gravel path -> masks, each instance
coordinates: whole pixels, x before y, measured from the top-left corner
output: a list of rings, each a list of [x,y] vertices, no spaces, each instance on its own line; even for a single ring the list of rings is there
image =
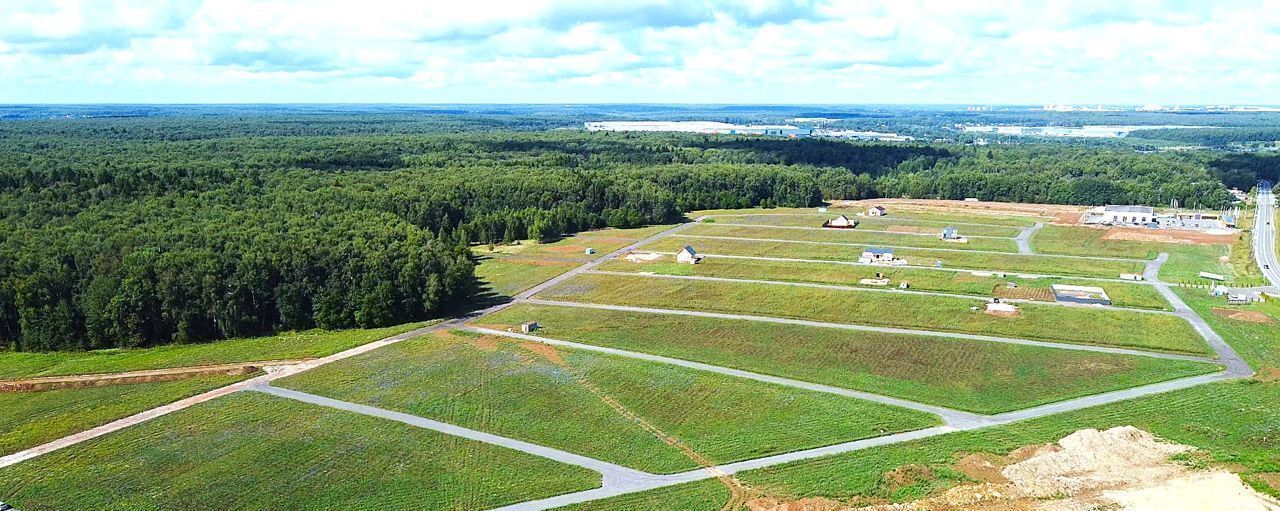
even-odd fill
[[[1022,231],[1015,239],[1020,254],[1033,254],[1035,253],[1031,246],[1030,241],[1034,234],[1040,230],[1046,225],[1042,222],[1038,222],[1032,227],[1023,229]]]
[[[762,238],[753,238],[684,234],[676,234],[675,236],[683,238],[730,240],[735,241],[750,241],[768,243],[784,243],[818,245],[858,247],[874,246],[887,248],[955,252],[968,253],[979,253],[1009,255],[1019,255],[1018,252],[1006,251],[974,250],[950,248],[939,248],[912,246],[901,246],[880,244],[810,241]],[[1049,254],[1034,254],[1046,257],[1076,259],[1133,262],[1148,263],[1149,260],[1111,257]]]

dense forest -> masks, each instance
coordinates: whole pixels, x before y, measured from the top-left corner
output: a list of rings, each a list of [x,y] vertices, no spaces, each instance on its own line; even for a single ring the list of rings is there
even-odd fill
[[[1230,200],[1222,181],[1242,182],[1274,170],[1274,164],[1057,146],[975,147],[863,144],[835,141],[668,134],[587,133],[575,130],[545,130],[561,120],[386,114],[129,118],[0,122],[0,340],[14,350],[88,349],[201,341],[313,327],[371,327],[441,316],[467,307],[478,290],[467,244],[555,238],[585,229],[673,222],[692,209],[764,206],[813,206],[824,200],[895,196],[1086,204],[1123,203],[1224,205]]]

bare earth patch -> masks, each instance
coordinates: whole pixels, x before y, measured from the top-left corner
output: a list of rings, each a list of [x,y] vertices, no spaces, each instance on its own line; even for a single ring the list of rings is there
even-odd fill
[[[860,201],[836,201],[834,207],[865,208],[875,204],[884,205],[908,206],[912,209],[962,213],[1021,214],[1056,218],[1053,223],[1064,222],[1069,225],[1077,223],[1080,217],[1088,208],[1077,206],[996,202],[923,199],[873,199]]]
[[[1215,307],[1211,309],[1214,314],[1230,319],[1261,324],[1269,324],[1277,322],[1272,318],[1261,311],[1251,310],[1230,309]]]
[[[1232,245],[1236,240],[1239,234],[1214,234],[1194,231],[1176,230],[1159,230],[1143,228],[1111,227],[1101,239],[1110,240],[1172,243],[1197,244],[1205,245],[1212,244]]]
[[[1159,441],[1148,433],[1128,425],[1104,431],[1085,429],[1064,437],[1056,445],[1024,447],[1005,457],[972,453],[960,459],[954,468],[981,483],[955,487],[935,496],[911,502],[858,507],[821,499],[787,502],[765,499],[755,499],[760,505],[749,509],[756,511],[938,511],[959,509],[981,511],[1031,510],[1048,511],[1122,510],[1141,511],[1199,511],[1203,510],[1262,511],[1280,511],[1280,502],[1245,485],[1239,476],[1223,469],[1194,470],[1170,460],[1170,456],[1195,450],[1188,446]],[[914,465],[908,465],[902,476],[923,475]],[[1270,474],[1253,475],[1265,482]]]
[[[653,253],[630,253],[625,256],[626,260],[633,263],[650,262],[655,261],[662,258],[663,254]]]

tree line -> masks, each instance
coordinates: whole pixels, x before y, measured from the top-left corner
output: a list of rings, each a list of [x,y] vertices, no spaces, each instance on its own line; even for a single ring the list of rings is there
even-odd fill
[[[96,119],[0,123],[0,341],[15,350],[89,349],[204,341],[306,328],[375,327],[441,316],[468,308],[478,290],[468,244],[556,238],[586,229],[668,223],[695,209],[818,205],[824,200],[884,197],[959,198],[1087,204],[1197,202],[1211,207],[1230,199],[1207,163],[1193,158],[1047,146],[989,149],[952,146],[863,144],[838,141],[668,134],[488,131],[404,133],[419,126],[402,116],[389,117],[382,132],[377,115],[347,120],[327,119],[314,129],[277,118]]]

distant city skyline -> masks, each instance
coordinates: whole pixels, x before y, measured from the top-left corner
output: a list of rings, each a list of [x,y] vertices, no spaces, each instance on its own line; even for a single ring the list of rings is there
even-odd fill
[[[1176,1],[951,2],[933,1],[838,2],[769,0],[739,2],[640,0],[617,2],[540,0],[447,2],[250,0],[106,1],[18,1],[0,4],[0,103],[602,103],[1075,105],[1273,105],[1280,102],[1280,0],[1208,2]]]

